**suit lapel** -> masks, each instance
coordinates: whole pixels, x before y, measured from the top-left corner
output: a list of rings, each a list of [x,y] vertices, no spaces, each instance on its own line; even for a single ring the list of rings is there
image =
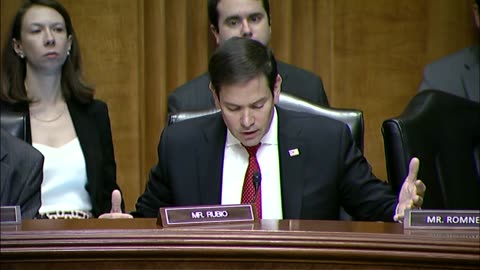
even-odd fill
[[[1,178],[0,187],[1,201],[2,203],[7,201],[7,197],[9,197],[8,193],[3,193],[6,192],[10,187],[10,181],[6,180],[11,179],[12,169],[8,163],[6,158],[8,154],[6,151],[6,147],[3,146],[3,138],[0,143],[2,144],[0,150],[0,180]],[[4,132],[3,130],[0,132]]]
[[[0,161],[0,177],[1,181],[0,188],[0,201],[2,204],[7,202],[13,192],[10,189],[12,188],[11,183],[11,181],[6,181],[11,179],[13,170],[12,169],[7,163],[2,161]],[[17,186],[17,188],[21,188],[18,185]]]
[[[79,105],[72,101],[67,102],[69,110],[76,133],[83,152],[84,158],[86,164],[87,182],[87,190],[91,191],[91,183],[95,183],[93,172],[96,170],[94,168],[97,164],[97,158],[91,145],[97,145],[91,142],[94,136],[88,135],[96,132],[92,126],[88,111],[86,112],[82,112],[83,109]]]
[[[213,117],[216,121],[210,121],[208,125],[202,128],[202,137],[200,142],[197,146],[195,155],[198,162],[197,174],[198,178],[198,189],[200,193],[200,204],[221,204],[222,179],[224,151],[226,139],[226,127],[223,121],[221,114],[217,112]]]
[[[301,127],[297,126],[294,121],[289,121],[285,118],[289,117],[282,110],[277,107],[279,125],[278,130],[279,157],[280,161],[280,169],[283,215],[283,219],[298,219],[301,215],[304,181],[305,176],[304,173],[305,155],[304,153],[306,150],[302,141],[297,138],[301,132]]]
[[[2,162],[3,164],[3,160],[7,155],[8,153],[6,151],[6,147],[4,145],[4,140],[2,140],[4,139],[0,140],[0,145],[1,143],[0,150],[0,162]],[[2,133],[7,131],[0,130],[1,134]],[[3,136],[4,135],[0,136],[3,137]]]
[[[465,92],[465,97],[476,102],[480,102],[480,46],[478,45],[470,48],[467,52],[465,58],[464,56],[465,61],[464,65],[465,71],[462,75],[462,80],[463,88]]]
[[[477,65],[473,65],[467,70],[466,71],[463,78],[463,84],[467,97],[471,100],[478,102],[480,102],[480,66],[478,63]]]

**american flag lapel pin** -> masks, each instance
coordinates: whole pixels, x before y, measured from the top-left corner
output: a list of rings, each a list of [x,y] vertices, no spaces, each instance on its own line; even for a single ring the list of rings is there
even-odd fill
[[[294,148],[296,149],[290,149],[288,152],[290,156],[290,157],[297,156],[301,153],[299,152],[298,148]]]

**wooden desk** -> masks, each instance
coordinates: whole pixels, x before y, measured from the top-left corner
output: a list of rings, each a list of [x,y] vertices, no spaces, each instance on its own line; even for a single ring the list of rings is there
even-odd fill
[[[1,269],[173,269],[354,269],[480,269],[480,247],[479,230],[467,231],[404,231],[402,225],[394,223],[323,221],[264,220],[256,224],[173,228],[163,229],[157,226],[155,219],[111,220],[29,220],[18,226],[1,226]]]

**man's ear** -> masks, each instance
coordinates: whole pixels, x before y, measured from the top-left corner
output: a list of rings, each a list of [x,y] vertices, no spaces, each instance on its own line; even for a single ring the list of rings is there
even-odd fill
[[[282,78],[280,74],[277,74],[277,75],[274,86],[273,92],[274,104],[278,104],[279,100],[279,98],[281,90]]]
[[[209,87],[212,93],[214,99],[215,105],[217,109],[221,109],[220,106],[219,98],[211,82],[209,83]]]
[[[220,43],[220,38],[219,33],[216,28],[213,24],[210,24],[210,30],[214,36],[216,41],[216,44],[219,45]]]

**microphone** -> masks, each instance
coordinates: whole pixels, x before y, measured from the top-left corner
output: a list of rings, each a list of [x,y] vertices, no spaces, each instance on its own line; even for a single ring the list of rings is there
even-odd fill
[[[258,190],[260,186],[261,182],[261,173],[258,171],[253,173],[252,180],[255,192],[252,203],[254,203],[256,200],[258,194]]]

